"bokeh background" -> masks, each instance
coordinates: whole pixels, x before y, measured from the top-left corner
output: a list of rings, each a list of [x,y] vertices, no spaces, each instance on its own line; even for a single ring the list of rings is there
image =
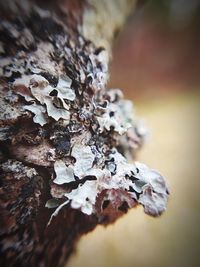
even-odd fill
[[[109,87],[123,89],[126,98],[133,99],[137,115],[143,119],[151,134],[146,143],[138,155],[138,160],[159,171],[167,178],[170,188],[171,194],[167,210],[160,218],[152,218],[145,215],[141,207],[132,210],[114,224],[106,228],[98,226],[95,231],[86,235],[79,241],[76,253],[71,258],[67,267],[83,267],[87,266],[104,267],[200,267],[200,261],[200,136],[200,110],[199,106],[200,96],[199,90],[200,86],[200,4],[198,0],[152,0],[141,4],[130,18],[126,26],[116,42],[114,48],[113,58],[110,68],[111,77]]]

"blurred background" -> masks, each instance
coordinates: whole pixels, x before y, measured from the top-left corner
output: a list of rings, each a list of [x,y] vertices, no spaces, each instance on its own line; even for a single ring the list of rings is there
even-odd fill
[[[147,142],[138,155],[138,160],[159,171],[167,178],[171,194],[167,210],[160,218],[152,218],[145,215],[141,207],[132,210],[114,224],[106,228],[98,226],[95,231],[86,235],[79,241],[76,253],[71,258],[68,267],[82,267],[86,266],[107,267],[200,267],[200,261],[200,143],[199,122],[200,110],[199,105],[200,95],[199,91],[200,85],[200,1],[196,0],[152,0],[143,2],[129,19],[127,24],[115,43],[112,63],[110,67],[110,87],[122,89],[126,97],[134,101],[136,114],[144,120],[151,133]]]

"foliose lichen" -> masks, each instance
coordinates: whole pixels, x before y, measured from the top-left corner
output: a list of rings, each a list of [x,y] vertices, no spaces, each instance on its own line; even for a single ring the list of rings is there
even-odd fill
[[[1,107],[4,111],[1,115],[1,139],[9,149],[10,155],[14,155],[19,161],[48,169],[51,175],[50,184],[52,198],[45,204],[49,208],[56,208],[52,216],[57,215],[59,210],[66,205],[70,205],[74,209],[78,209],[88,215],[95,214],[101,221],[103,216],[114,216],[119,212],[125,212],[129,208],[139,204],[144,205],[144,211],[153,216],[159,216],[165,209],[168,197],[168,189],[164,178],[157,172],[138,162],[133,162],[135,153],[142,144],[145,137],[145,132],[133,111],[133,106],[130,101],[124,100],[122,92],[118,89],[107,90],[106,85],[108,78],[107,58],[105,48],[98,49],[89,41],[79,34],[76,38],[60,20],[46,11],[42,11],[37,7],[26,17],[17,19],[11,22],[5,19],[0,25],[0,33],[4,33],[4,40],[0,39],[1,45],[0,53],[3,58],[0,62],[1,96]],[[13,43],[10,49],[6,48],[4,42],[6,38]],[[49,24],[53,29],[46,34]],[[28,22],[34,16],[34,25]],[[15,126],[15,134],[10,130]],[[129,163],[131,159],[133,163]]]

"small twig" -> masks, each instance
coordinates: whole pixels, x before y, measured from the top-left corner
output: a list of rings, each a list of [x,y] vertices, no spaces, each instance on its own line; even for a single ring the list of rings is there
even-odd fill
[[[61,209],[70,202],[69,201],[68,199],[67,201],[66,201],[63,203],[57,208],[56,209],[51,216],[47,224],[47,228],[49,226],[54,216],[55,217],[56,217]]]

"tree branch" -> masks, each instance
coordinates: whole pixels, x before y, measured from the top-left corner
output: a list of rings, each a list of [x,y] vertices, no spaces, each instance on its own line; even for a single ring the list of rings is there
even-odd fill
[[[0,266],[62,266],[73,250],[77,239],[84,233],[93,229],[98,224],[106,224],[111,223],[139,203],[143,205],[146,213],[155,216],[160,215],[165,208],[168,195],[166,184],[162,176],[139,163],[129,164],[127,158],[132,159],[143,141],[144,133],[133,114],[131,102],[124,100],[120,90],[106,90],[106,84],[108,77],[108,61],[114,36],[123,23],[134,1],[93,1],[66,0],[62,1],[0,1],[1,12],[0,35],[0,142],[1,151],[0,158],[1,163],[0,190],[0,248]]]

